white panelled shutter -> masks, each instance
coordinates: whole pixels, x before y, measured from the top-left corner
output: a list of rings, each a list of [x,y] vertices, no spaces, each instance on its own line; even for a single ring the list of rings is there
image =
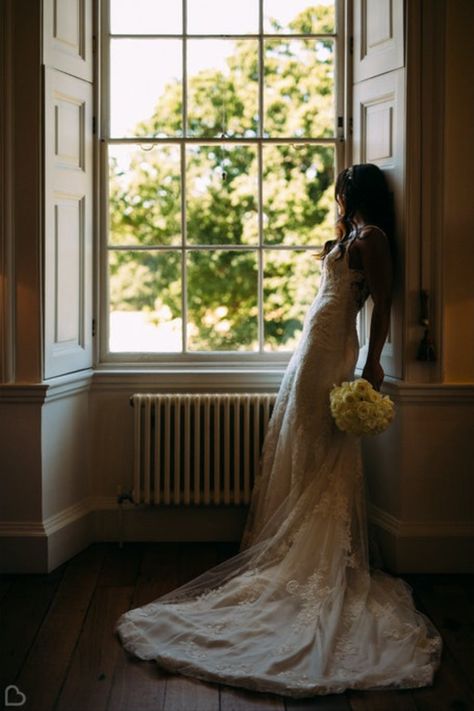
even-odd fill
[[[44,220],[44,341],[44,377],[48,378],[90,367],[92,363],[92,320],[93,160],[92,105],[93,99],[92,0],[44,0],[44,203],[45,207]]]
[[[403,231],[405,167],[405,84],[403,0],[354,0],[353,102],[353,163],[374,163],[384,170],[394,195],[397,217],[397,234],[398,244]],[[382,354],[382,366],[388,376],[402,378],[402,289],[395,296],[391,316],[390,330]],[[372,304],[370,298],[359,317],[359,338],[361,347],[358,367],[362,368],[366,360]]]

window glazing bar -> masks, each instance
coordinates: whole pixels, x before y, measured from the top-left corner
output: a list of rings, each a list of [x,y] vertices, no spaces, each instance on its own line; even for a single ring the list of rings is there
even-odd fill
[[[319,39],[323,40],[330,39],[336,39],[337,33],[317,34],[280,33],[276,34],[271,33],[239,34],[190,34],[186,33],[180,34],[114,34],[110,33],[109,37],[113,39],[141,39],[145,40],[164,39],[183,39],[183,37],[190,39],[257,39],[261,37],[264,39]]]
[[[334,144],[339,140],[337,136],[329,137],[317,137],[311,138],[307,137],[303,138],[299,137],[222,137],[155,137],[146,136],[142,137],[117,137],[103,138],[102,141],[112,144],[173,144],[177,145],[182,144],[197,144],[201,145],[228,144],[238,145],[241,144],[291,144],[300,145],[311,144],[315,145],[319,144],[323,145]]]
[[[187,316],[188,312],[187,295],[187,269],[185,248],[187,239],[187,223],[186,200],[187,189],[186,184],[186,144],[181,142],[180,149],[181,171],[181,240],[182,244],[181,265],[181,288],[182,326],[181,330],[182,344],[182,351],[186,353],[187,345],[187,326],[188,320]],[[188,98],[187,87],[187,39],[186,35],[187,27],[187,0],[182,0],[183,35],[182,40],[182,124],[184,132],[186,135]]]
[[[304,251],[312,249],[321,249],[321,245],[316,243],[314,244],[300,245],[274,244],[266,242],[262,242],[262,244],[245,245],[241,244],[195,244],[188,243],[184,246],[178,244],[174,245],[107,245],[108,251],[162,251],[194,251],[198,250],[207,251],[211,251],[215,250],[222,251],[246,251],[269,250]]]

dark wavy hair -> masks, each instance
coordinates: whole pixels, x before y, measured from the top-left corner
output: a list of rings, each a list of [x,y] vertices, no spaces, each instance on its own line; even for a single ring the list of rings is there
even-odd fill
[[[340,246],[341,257],[344,249],[343,244],[357,227],[354,219],[357,212],[362,215],[367,224],[376,225],[384,231],[389,239],[391,250],[394,255],[394,218],[393,197],[388,187],[384,173],[376,165],[368,163],[354,165],[341,171],[337,178],[335,188],[335,197],[340,199],[341,212],[335,224],[336,239],[327,241],[321,252],[315,255],[322,260],[336,243]]]

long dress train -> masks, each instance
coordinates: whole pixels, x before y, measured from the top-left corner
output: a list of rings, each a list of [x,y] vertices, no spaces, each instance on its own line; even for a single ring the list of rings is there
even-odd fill
[[[356,315],[368,294],[362,272],[349,268],[348,249],[341,255],[337,245],[324,259],[319,290],[305,317],[302,335],[285,371],[268,428],[239,554],[149,604],[121,615],[116,628],[125,648],[140,659],[154,660],[164,668],[197,678],[294,697],[343,692],[347,689],[408,688],[430,685],[440,661],[442,641],[431,621],[414,607],[410,585],[369,565],[366,508],[359,439],[336,429],[329,410],[329,391],[333,385],[352,378],[358,352]]]

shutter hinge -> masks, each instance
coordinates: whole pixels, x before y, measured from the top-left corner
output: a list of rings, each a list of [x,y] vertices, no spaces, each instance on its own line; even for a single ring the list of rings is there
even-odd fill
[[[350,36],[349,41],[349,51],[351,55],[353,55],[354,49],[354,37],[352,36]]]
[[[92,337],[95,337],[96,335],[96,318],[92,319]]]
[[[338,116],[337,121],[337,136],[340,141],[344,141],[344,117],[342,116]]]
[[[96,118],[94,115],[92,118],[92,132],[94,136],[96,133]]]

